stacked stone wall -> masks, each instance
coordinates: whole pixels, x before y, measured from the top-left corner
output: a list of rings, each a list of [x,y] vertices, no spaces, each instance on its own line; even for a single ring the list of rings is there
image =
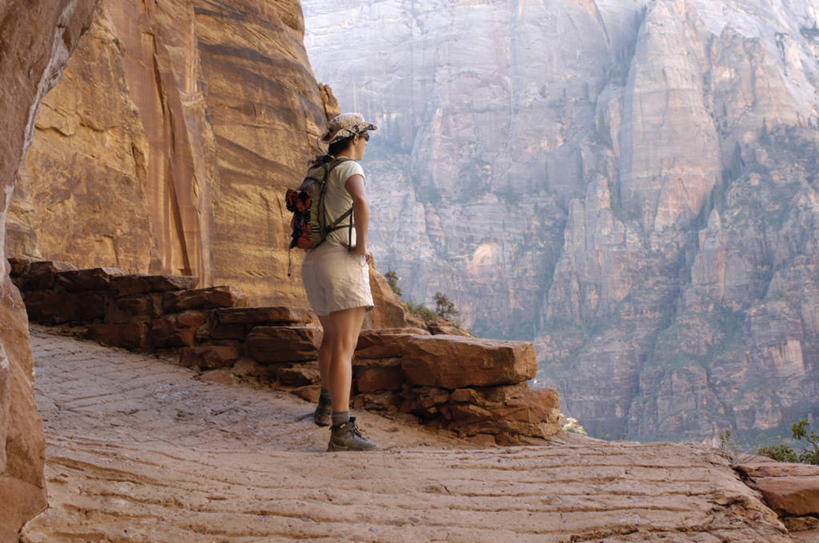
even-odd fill
[[[31,322],[64,327],[71,332],[107,345],[162,354],[185,366],[212,373],[212,378],[255,380],[287,389],[313,401],[317,396],[320,376],[316,357],[323,333],[309,309],[291,307],[247,307],[247,295],[229,286],[196,289],[197,278],[188,276],[128,274],[117,268],[77,269],[69,263],[9,259],[12,280],[21,291]],[[403,413],[417,416],[423,423],[487,443],[514,444],[539,440],[559,432],[558,394],[551,389],[531,390],[527,383],[538,370],[533,344],[450,335],[435,335],[421,328],[367,329],[360,336],[353,363],[353,406],[393,414]]]

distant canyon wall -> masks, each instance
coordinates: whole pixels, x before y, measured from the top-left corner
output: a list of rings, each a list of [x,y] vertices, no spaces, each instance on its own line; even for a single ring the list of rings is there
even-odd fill
[[[327,113],[335,114],[333,94],[315,82],[303,45],[303,20],[299,0],[218,2],[187,0],[160,2],[101,0],[88,35],[82,40],[58,86],[45,98],[37,119],[33,144],[18,174],[9,216],[9,255],[64,260],[81,267],[118,266],[129,272],[175,273],[199,276],[201,286],[228,284],[247,292],[256,303],[307,305],[297,272],[288,278],[288,219],[283,200],[284,188],[299,183],[309,159],[314,155],[316,138],[325,130]],[[301,256],[294,250],[292,267],[297,271]]]
[[[712,439],[725,427],[757,440],[784,434],[798,416],[819,416],[819,137],[819,3],[815,1],[656,0],[506,1],[463,2],[355,1],[331,8],[319,0],[305,0],[306,42],[318,80],[332,85],[343,110],[359,110],[381,125],[364,159],[373,201],[372,244],[382,270],[396,270],[406,298],[429,302],[436,291],[444,291],[462,311],[462,322],[479,334],[536,341],[540,364],[539,383],[557,386],[565,409],[599,437]]]

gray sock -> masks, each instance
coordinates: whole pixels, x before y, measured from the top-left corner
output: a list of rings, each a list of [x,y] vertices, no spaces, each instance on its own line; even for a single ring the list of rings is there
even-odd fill
[[[320,394],[319,403],[329,404],[331,402],[331,398],[330,393],[328,389],[322,387],[320,391]]]
[[[332,426],[340,426],[346,423],[350,420],[349,410],[342,412],[332,412]]]

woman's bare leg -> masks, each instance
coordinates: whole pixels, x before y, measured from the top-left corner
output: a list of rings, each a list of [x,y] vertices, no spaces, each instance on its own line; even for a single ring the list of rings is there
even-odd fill
[[[331,326],[329,316],[319,316],[319,319],[322,325],[323,333],[322,340],[318,350],[318,358],[321,382],[321,387],[325,389],[329,390],[329,371],[331,360],[331,353],[330,342],[328,339],[328,331]]]
[[[333,412],[339,412],[349,411],[349,404],[352,380],[352,359],[366,310],[364,306],[335,312],[320,318],[324,331],[322,342],[319,351],[319,362],[322,384],[330,391]]]
[[[324,334],[320,348],[320,366],[322,373],[323,384],[329,389],[332,403],[332,429],[327,451],[361,451],[377,449],[379,445],[368,440],[361,435],[355,423],[355,419],[349,415],[349,408],[352,378],[352,360],[366,309],[361,307],[335,312],[321,319],[324,329]]]

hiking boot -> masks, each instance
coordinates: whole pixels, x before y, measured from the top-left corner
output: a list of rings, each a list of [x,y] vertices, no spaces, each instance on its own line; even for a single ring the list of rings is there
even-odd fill
[[[325,427],[331,425],[331,420],[332,406],[329,400],[323,400],[320,398],[313,415],[314,421],[316,425]]]
[[[332,427],[331,432],[331,436],[328,447],[328,451],[361,451],[378,449],[378,445],[364,438],[360,433],[355,423],[355,417],[351,417],[349,421],[341,425]]]

